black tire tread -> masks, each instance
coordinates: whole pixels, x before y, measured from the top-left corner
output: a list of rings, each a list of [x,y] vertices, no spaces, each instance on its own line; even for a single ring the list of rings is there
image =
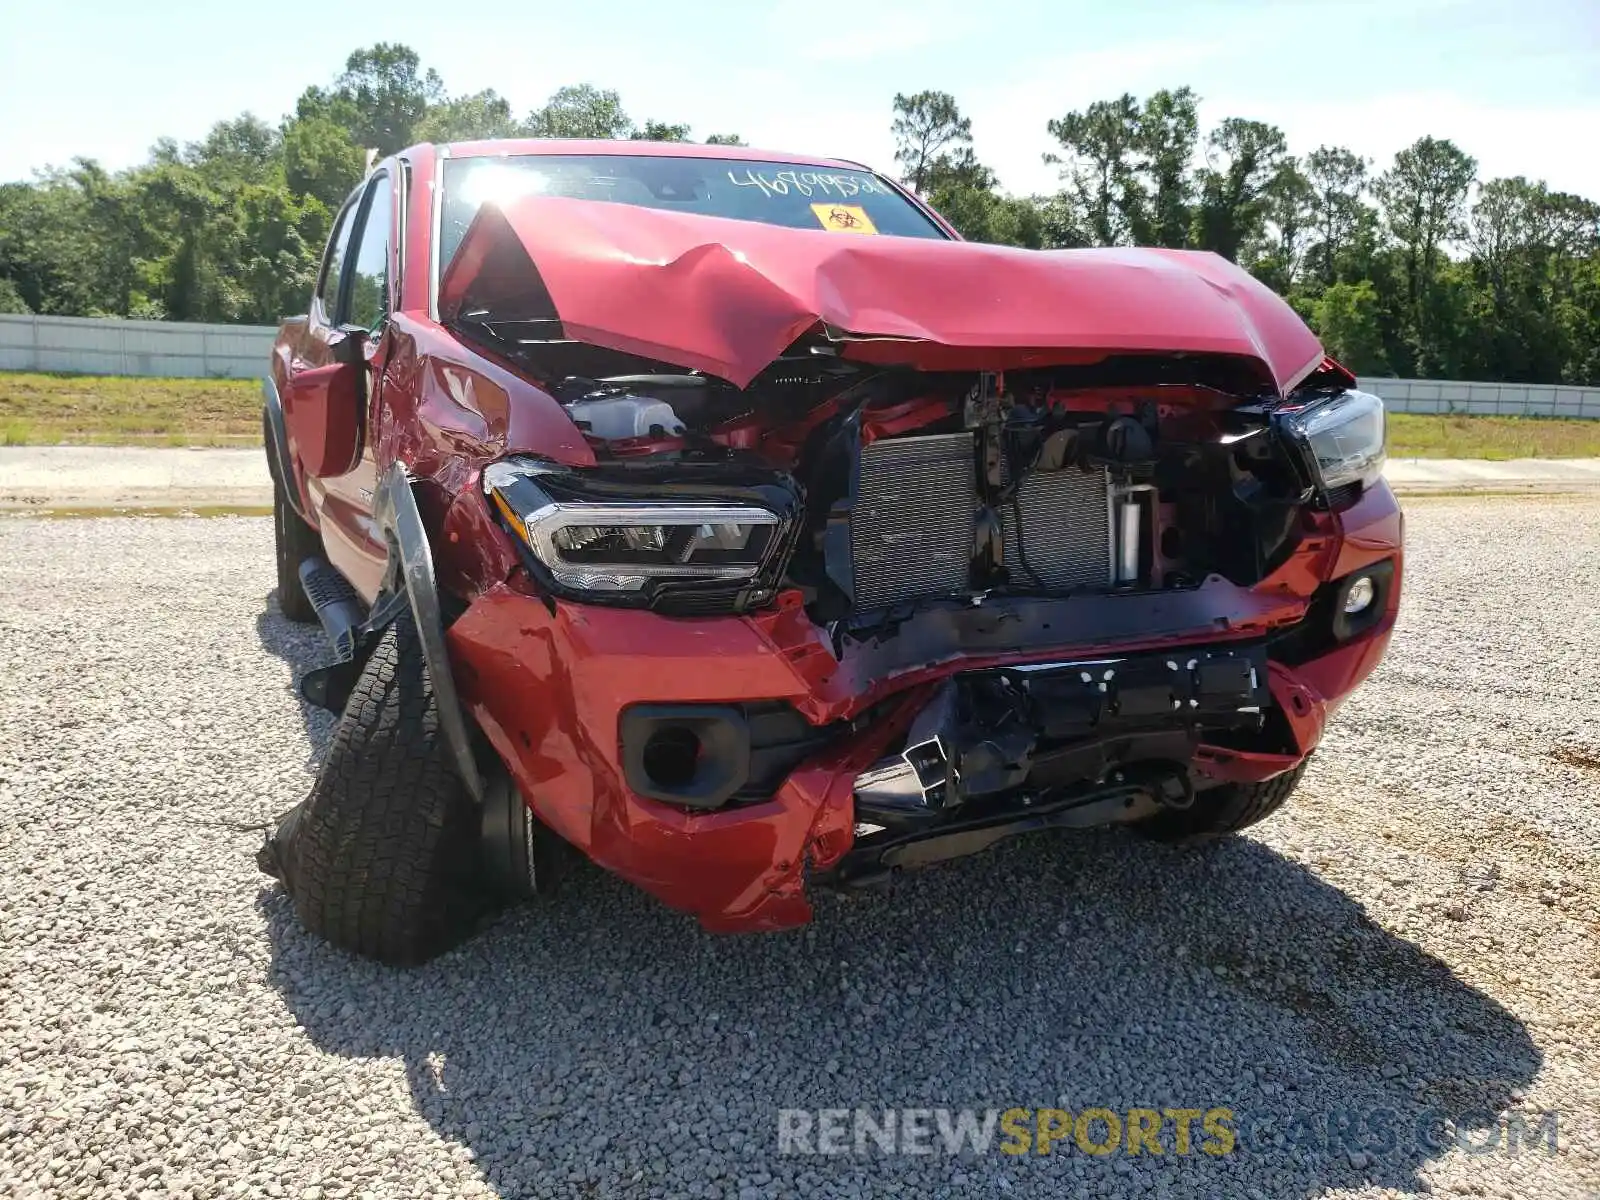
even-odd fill
[[[392,965],[416,965],[450,948],[471,932],[487,901],[476,877],[477,814],[453,767],[411,615],[406,612],[386,630],[354,687],[313,787],[283,848],[284,878],[304,927],[343,949]]]
[[[1199,844],[1238,832],[1269,817],[1285,804],[1298,785],[1307,765],[1308,758],[1281,775],[1257,784],[1226,784],[1200,793],[1190,809],[1164,812],[1142,823],[1139,831],[1156,840],[1177,844]]]
[[[301,517],[287,501],[284,483],[274,474],[275,551],[277,575],[277,592],[280,609],[288,620],[303,623],[316,622],[316,612],[305,592],[299,576],[299,566],[305,559],[322,553],[321,535]]]

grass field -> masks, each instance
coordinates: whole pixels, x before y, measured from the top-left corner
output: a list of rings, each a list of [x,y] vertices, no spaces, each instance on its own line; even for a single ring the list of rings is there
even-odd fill
[[[125,378],[0,372],[0,444],[230,445],[260,442],[260,383],[254,380]],[[1389,453],[1394,457],[1503,459],[1527,457],[1600,457],[1600,420],[1393,414],[1389,416]]]
[[[1429,415],[1393,413],[1388,416],[1389,452],[1391,457],[1504,460],[1518,458],[1579,458],[1600,457],[1600,420],[1516,417]]]
[[[259,443],[261,436],[261,386],[259,380],[133,378],[0,372],[0,444],[246,445]]]

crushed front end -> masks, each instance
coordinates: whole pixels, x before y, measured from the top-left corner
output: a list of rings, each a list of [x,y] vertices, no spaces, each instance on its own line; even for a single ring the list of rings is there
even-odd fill
[[[806,884],[858,885],[1035,829],[1141,822],[1203,802],[1210,788],[1260,783],[1294,769],[1317,747],[1326,717],[1381,659],[1400,599],[1401,514],[1382,477],[1382,409],[1329,363],[1286,400],[1269,399],[1231,360],[1110,359],[1088,367],[979,371],[854,363],[821,337],[803,341],[746,387],[592,348],[510,338],[491,330],[562,403],[595,450],[596,466],[575,468],[525,455],[490,464],[452,516],[461,529],[499,529],[518,550],[519,568],[475,598],[448,631],[462,697],[539,819],[590,857],[716,930],[779,929],[809,920]]]

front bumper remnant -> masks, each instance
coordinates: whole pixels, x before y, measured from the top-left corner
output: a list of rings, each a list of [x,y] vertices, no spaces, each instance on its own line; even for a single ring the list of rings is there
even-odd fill
[[[889,825],[938,815],[974,800],[1027,787],[1039,792],[1084,778],[1085,754],[1098,750],[1102,768],[1089,773],[1096,781],[1117,762],[1131,758],[1151,739],[1176,734],[1191,744],[1190,758],[1203,729],[1259,729],[1271,700],[1265,649],[1258,647],[1007,666],[953,677],[939,686],[932,701],[914,717],[905,749],[858,776],[854,786],[858,821]]]
[[[554,603],[515,581],[483,591],[448,630],[449,650],[465,704],[541,821],[596,862],[718,931],[792,928],[811,919],[806,880],[855,884],[1038,828],[1128,822],[1184,804],[1214,785],[1262,782],[1292,769],[1317,747],[1327,717],[1382,659],[1399,605],[1399,509],[1382,485],[1272,577],[1251,589],[1213,577],[1191,592],[1005,599],[922,608],[887,626],[838,640],[808,619],[795,596],[747,616],[682,620],[646,611]],[[1346,639],[1288,636],[1320,619],[1312,596],[1347,574],[1393,560],[1393,573],[1370,624]],[[630,784],[653,754],[681,765],[679,802],[651,797]],[[719,751],[702,779],[697,756],[671,757],[686,711],[703,744]],[[742,744],[723,756],[722,735],[748,726],[749,765],[726,781],[708,771],[743,759]]]

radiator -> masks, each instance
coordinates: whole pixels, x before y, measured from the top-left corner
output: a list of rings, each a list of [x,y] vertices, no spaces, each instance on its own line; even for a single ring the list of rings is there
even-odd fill
[[[1058,590],[1107,585],[1112,579],[1112,542],[1109,481],[1104,471],[1087,473],[1071,466],[1061,471],[1030,474],[1024,481],[1013,504],[1002,509],[1005,562],[1014,585]]]
[[[912,599],[968,594],[974,518],[978,503],[972,434],[959,434],[882,439],[863,449],[858,492],[850,523],[856,607],[875,608]],[[1073,470],[1030,476],[1002,514],[1006,563],[1016,584],[1058,590],[1107,584],[1112,570],[1108,483],[1104,474]]]
[[[968,591],[973,523],[977,499],[972,436],[959,434],[875,440],[862,451],[858,494],[850,516],[855,600],[857,608],[870,608],[921,597],[960,594]]]

